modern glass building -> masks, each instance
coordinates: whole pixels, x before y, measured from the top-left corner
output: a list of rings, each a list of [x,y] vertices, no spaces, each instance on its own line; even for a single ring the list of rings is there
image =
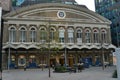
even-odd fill
[[[20,7],[32,5],[36,4],[45,3],[58,3],[71,4],[78,4],[74,1],[76,0],[12,0],[12,6],[15,7]]]
[[[116,8],[110,7],[116,5],[116,4],[119,5],[120,4],[119,0],[95,0],[95,4],[96,12],[105,17],[111,21],[112,21],[111,28],[112,43],[117,46],[120,46],[120,8]]]

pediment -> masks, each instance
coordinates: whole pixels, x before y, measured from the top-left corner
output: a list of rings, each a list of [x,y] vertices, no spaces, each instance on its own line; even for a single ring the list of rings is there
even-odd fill
[[[105,23],[103,22],[110,24],[110,21],[97,14],[96,13],[91,11],[86,8],[83,8],[72,5],[59,4],[55,3],[52,3],[48,5],[37,5],[29,7],[23,8],[19,9],[21,10],[11,12],[3,17],[11,19],[13,18],[16,19],[14,18],[18,19],[16,18],[21,19],[27,19],[31,20],[29,19],[33,20],[31,19],[36,20],[34,19],[39,20],[43,20],[47,19],[56,20],[66,21],[69,20],[67,21],[72,20],[70,21],[74,20],[78,20],[76,21],[80,22],[78,21],[83,22],[81,21],[86,22],[96,22]],[[60,18],[58,15],[59,10],[60,11],[64,11],[65,12],[65,16],[64,18]]]
[[[54,11],[50,10],[45,11],[41,11],[37,12],[39,11],[36,12],[24,14],[16,16],[13,17],[22,18],[34,18],[35,20],[35,18],[39,19],[44,18],[48,18],[59,19],[59,16],[58,18],[57,14],[59,10],[59,9]],[[73,12],[69,12],[65,11],[65,13],[66,15],[64,19],[74,19],[87,20],[92,20],[92,18],[84,14],[79,13],[81,14],[77,14]],[[60,10],[63,11],[65,10]],[[96,21],[98,21],[97,19]],[[94,20],[95,22],[95,19]]]
[[[58,18],[57,14],[59,10],[55,10],[57,11],[51,11],[47,12],[49,11],[45,12],[39,12],[31,14],[27,14],[26,17],[40,17],[38,18],[43,17],[49,17]],[[66,17],[64,18],[71,18],[84,19],[90,19],[90,18],[82,14],[78,14],[70,12],[66,12],[68,11],[64,12],[66,13]],[[23,16],[25,16],[24,14]],[[20,17],[22,17],[21,15]]]

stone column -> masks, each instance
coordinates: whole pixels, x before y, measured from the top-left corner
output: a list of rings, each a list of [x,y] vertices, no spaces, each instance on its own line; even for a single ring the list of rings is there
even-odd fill
[[[7,57],[7,51],[6,53],[3,49],[2,52],[2,67],[3,71],[5,69],[7,69],[7,62],[8,64],[7,60],[8,62]]]
[[[25,58],[26,56],[26,66],[28,66],[29,58],[29,51],[27,49],[26,53]]]
[[[8,33],[9,35],[8,27],[9,29],[9,24],[5,24],[4,27],[3,32],[5,33],[3,37],[3,43],[4,43],[9,41],[9,37]]]
[[[82,32],[83,32],[82,35],[82,43],[85,43],[85,27]]]
[[[108,52],[110,53],[108,57],[109,61],[109,64],[112,65],[113,65],[113,57],[112,52]]]
[[[30,42],[30,34],[29,31],[30,33],[29,29],[29,25],[26,25],[27,30],[26,33],[26,42]]]
[[[75,28],[74,30],[74,43],[77,43],[77,37],[76,33],[77,33]]]
[[[94,37],[93,36],[94,32],[93,34],[93,28],[91,28],[91,43],[94,43],[94,38],[93,40]]]
[[[40,29],[38,25],[37,24],[36,36],[36,42],[40,42]]]
[[[39,50],[36,50],[36,62],[38,66],[40,63],[40,55]]]
[[[18,56],[18,51],[16,49],[15,61],[16,66],[18,67],[18,60],[19,54]]]
[[[20,38],[20,34],[19,25],[16,25],[17,29],[16,34],[16,42],[19,42]]]
[[[96,60],[95,56],[95,52],[93,50],[92,57],[92,64],[95,65]]]
[[[111,32],[109,27],[108,30],[108,43],[111,43]]]

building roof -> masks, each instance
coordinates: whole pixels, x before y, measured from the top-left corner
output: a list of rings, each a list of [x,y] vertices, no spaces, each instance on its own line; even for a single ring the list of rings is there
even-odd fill
[[[77,20],[78,16],[79,16],[79,20],[83,19],[82,18],[82,17],[87,18],[86,21],[89,19],[90,21],[88,22],[95,22],[93,23],[97,22],[100,23],[98,22],[109,24],[111,24],[111,22],[107,19],[90,10],[83,5],[75,6],[77,5],[69,5],[58,3],[45,3],[43,4],[38,4],[25,7],[19,9],[14,11],[12,11],[9,13],[3,16],[6,18],[9,17],[13,17],[11,18],[18,16],[18,15],[29,14],[38,12],[38,11],[43,9],[45,12],[45,10],[48,11],[51,9],[52,11],[53,9],[57,11],[58,10],[63,10],[67,12],[72,14],[70,17],[73,15],[75,15]],[[76,12],[77,13],[74,12],[75,10]]]

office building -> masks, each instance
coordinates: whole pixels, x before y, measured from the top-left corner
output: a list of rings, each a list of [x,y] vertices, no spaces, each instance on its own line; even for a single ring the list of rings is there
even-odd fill
[[[115,9],[115,7],[116,7],[120,4],[119,0],[95,0],[95,2],[96,12],[103,16],[113,22],[112,23],[110,26],[111,26],[111,33],[112,39],[112,43],[118,47],[120,46],[120,8],[119,7]]]

